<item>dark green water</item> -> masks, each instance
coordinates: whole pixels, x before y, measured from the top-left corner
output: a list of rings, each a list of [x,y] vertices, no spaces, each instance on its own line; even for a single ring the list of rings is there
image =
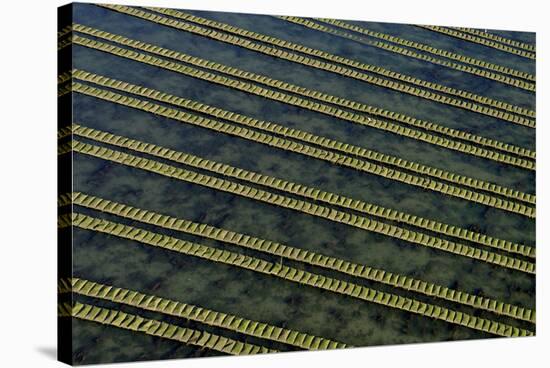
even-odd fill
[[[321,336],[358,346],[485,338],[490,335],[375,304],[371,304],[237,268],[168,252],[91,231],[74,229],[74,276],[157,295]],[[289,210],[190,184],[79,154],[74,155],[74,190],[182,218],[205,223],[388,270],[530,308],[535,308],[535,277],[423,247]],[[73,121],[80,124],[337,193],[521,243],[535,246],[535,221],[520,216],[280,150],[181,123],[78,94],[73,94]],[[133,83],[258,118],[275,122],[530,193],[535,193],[535,173],[455,152],[241,92],[79,46],[73,46],[73,67]],[[76,4],[75,22],[343,97],[535,150],[535,133],[532,129],[407,95],[182,32],[91,5]],[[268,16],[204,12],[192,13],[431,81],[534,109],[535,94],[321,33]],[[76,321],[73,327],[76,364],[118,361],[210,356],[217,353],[93,323]],[[533,73],[535,62],[408,25],[354,22],[369,28]],[[314,268],[306,269],[442,305],[534,330],[531,325],[374,284]],[[147,226],[77,207],[78,212],[143,227],[173,236],[274,261],[281,259],[215,242]],[[508,32],[503,35],[534,43],[534,34]],[[211,328],[213,332],[229,336],[227,331]],[[268,341],[246,340],[268,346]],[[185,326],[191,322],[169,320]],[[157,313],[155,319],[167,318]],[[305,266],[283,261],[301,268]]]

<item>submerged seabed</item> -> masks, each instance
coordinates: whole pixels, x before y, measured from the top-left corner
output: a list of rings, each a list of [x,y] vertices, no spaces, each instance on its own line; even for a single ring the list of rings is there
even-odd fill
[[[166,251],[89,230],[73,229],[73,276],[155,295],[320,336],[351,345],[360,346],[486,338],[494,335],[384,306],[354,299],[239,268]],[[74,153],[74,190],[149,210],[244,233],[420,279],[527,308],[535,309],[535,275],[432,249],[283,208],[158,175],[86,155]],[[185,124],[78,93],[72,93],[74,123],[295,182],[535,247],[535,223],[534,219],[372,175],[275,148]],[[277,102],[73,44],[73,67],[190,99],[257,118],[270,121],[529,193],[535,194],[535,172],[490,161]],[[376,86],[184,32],[93,5],[74,4],[74,22],[342,97],[398,112],[535,151],[535,130],[505,121]],[[190,13],[420,78],[534,110],[534,93],[313,30],[269,16],[190,11]],[[78,364],[219,355],[219,352],[77,319],[73,322],[74,362]],[[77,206],[77,212],[106,219],[304,269],[534,331],[533,324],[333,272],[219,242],[135,222]],[[535,61],[409,25],[351,22],[360,26],[534,74]],[[211,332],[279,350],[294,350],[286,345],[108,302],[76,295],[76,300]],[[501,35],[534,44],[534,34],[502,31]],[[104,145],[78,136],[80,142]]]

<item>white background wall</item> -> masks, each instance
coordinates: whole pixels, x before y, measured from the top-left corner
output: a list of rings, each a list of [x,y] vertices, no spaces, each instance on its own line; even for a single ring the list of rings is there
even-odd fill
[[[0,57],[1,66],[0,165],[0,365],[4,367],[54,367],[62,365],[55,361],[56,337],[56,44],[56,7],[65,3],[59,0],[45,1],[4,0],[2,6]],[[331,1],[281,0],[270,1],[254,0],[189,0],[183,1],[155,0],[117,0],[118,4],[139,5],[153,5],[180,8],[310,16],[407,23],[420,23],[531,31],[537,31],[537,131],[538,171],[537,298],[537,337],[366,348],[334,352],[292,353],[253,357],[199,359],[116,365],[116,367],[239,367],[332,367],[350,365],[396,367],[400,365],[430,367],[530,367],[549,366],[545,362],[550,346],[548,289],[550,284],[547,270],[549,249],[548,212],[550,208],[546,187],[548,183],[549,141],[548,103],[548,48],[549,28],[548,9],[544,9],[544,1],[518,0],[514,1],[492,0],[423,1],[419,0],[362,1],[342,0]]]

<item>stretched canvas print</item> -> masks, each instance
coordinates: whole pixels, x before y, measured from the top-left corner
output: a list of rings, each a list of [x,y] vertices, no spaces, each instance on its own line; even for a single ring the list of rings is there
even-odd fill
[[[183,10],[115,5],[71,4],[59,8],[58,50],[59,158],[59,360],[75,365],[148,360],[282,352],[507,337],[526,337],[535,335],[535,88],[535,34],[526,32]]]

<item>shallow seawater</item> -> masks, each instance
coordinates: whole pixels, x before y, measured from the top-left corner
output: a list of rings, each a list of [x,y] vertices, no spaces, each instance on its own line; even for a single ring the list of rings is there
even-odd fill
[[[304,332],[356,346],[364,346],[487,338],[495,335],[251,271],[173,252],[91,230],[73,229],[73,276],[155,295]],[[432,248],[263,202],[75,152],[73,190],[182,219],[199,222],[450,287],[527,308],[535,308],[535,276]],[[74,123],[345,196],[500,238],[535,247],[535,220],[512,213],[238,137],[231,136],[74,92],[72,98]],[[72,67],[279,124],[535,195],[535,172],[465,154],[259,96],[74,44]],[[91,5],[76,4],[74,22],[347,99],[407,115],[535,151],[535,130],[494,118],[287,61]],[[535,110],[534,93],[392,53],[267,16],[192,11],[196,15],[293,42],[358,61]],[[217,352],[85,321],[73,322],[75,364],[190,357],[219,356]],[[297,268],[532,330],[535,325],[484,311],[252,250],[76,206],[76,212],[120,223]],[[349,23],[531,73],[535,72],[536,62],[409,25],[366,22]],[[282,350],[292,350],[289,346],[132,308],[122,307],[125,311],[245,341]],[[227,177],[77,136],[76,140],[113,149],[220,178]],[[534,44],[534,33],[495,31],[498,35]],[[473,243],[394,222],[385,221],[401,227],[469,245]],[[115,309],[118,305],[76,295],[76,300]],[[261,187],[241,180],[239,184]]]

